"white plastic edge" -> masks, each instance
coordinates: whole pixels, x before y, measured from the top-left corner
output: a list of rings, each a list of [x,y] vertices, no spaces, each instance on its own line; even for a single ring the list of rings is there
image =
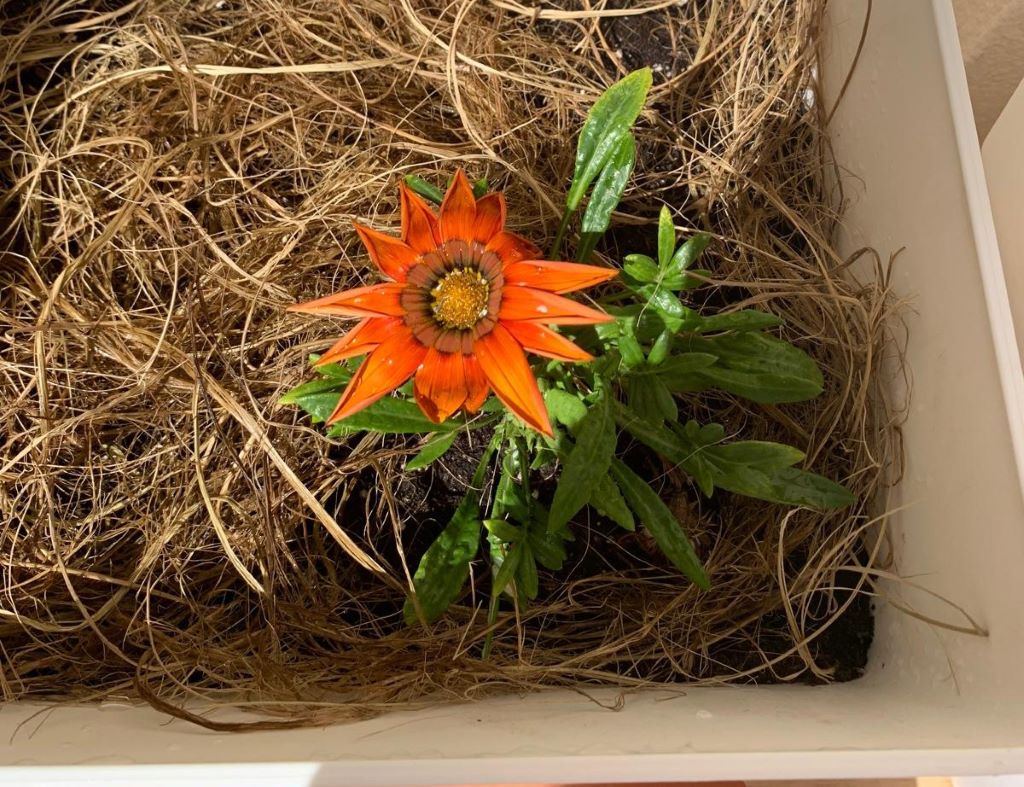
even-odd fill
[[[578,783],[582,775],[600,774],[601,782],[623,781],[633,783],[722,779],[864,778],[918,775],[979,775],[1008,772],[1024,767],[1021,749],[901,750],[746,753],[725,755],[719,753],[603,756],[581,758],[541,757],[445,760],[446,784]],[[436,785],[436,761],[404,761],[399,762],[377,761],[350,761],[334,763],[290,763],[122,766],[15,767],[0,771],[0,785],[35,787],[65,787],[102,784],[106,787],[221,787],[243,783],[247,787],[338,787],[342,785]]]
[[[965,190],[985,296],[1007,414],[1021,492],[1024,496],[1024,375],[997,238],[979,141],[973,115],[956,23],[951,0],[933,0],[934,14]]]

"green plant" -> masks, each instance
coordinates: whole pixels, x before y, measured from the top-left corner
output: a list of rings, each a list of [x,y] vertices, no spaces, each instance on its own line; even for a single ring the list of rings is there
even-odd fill
[[[600,303],[614,319],[601,325],[569,329],[574,341],[594,357],[585,365],[546,360],[533,366],[551,424],[550,435],[529,427],[492,397],[475,416],[457,415],[437,425],[412,400],[412,384],[329,427],[330,438],[358,431],[425,435],[418,452],[409,458],[405,470],[415,472],[442,458],[462,430],[474,430],[491,435],[461,505],[419,562],[405,612],[409,624],[435,622],[464,591],[471,561],[484,549],[491,565],[490,620],[495,621],[502,598],[524,606],[539,595],[539,570],[558,571],[565,562],[575,519],[588,506],[625,531],[644,526],[674,567],[703,589],[711,582],[684,530],[655,488],[621,457],[627,443],[637,443],[689,475],[701,493],[710,497],[718,489],[774,503],[823,510],[845,507],[855,500],[842,485],[800,468],[805,455],[794,447],[768,442],[733,439],[719,423],[699,423],[683,412],[677,395],[715,389],[767,405],[814,399],[823,389],[823,375],[810,355],[768,332],[782,323],[776,316],[755,309],[704,316],[688,304],[687,293],[703,284],[710,272],[694,267],[712,238],[698,232],[679,244],[669,208],[662,206],[658,225],[656,258],[635,253],[624,257],[619,287],[609,286]],[[616,83],[596,102],[580,134],[573,179],[549,258],[556,257],[587,194],[575,253],[577,261],[588,261],[628,183],[636,152],[632,128],[643,107],[652,79],[646,68]],[[318,367],[319,378],[290,391],[281,401],[300,405],[316,422],[328,419],[354,371],[351,360]],[[410,177],[407,186],[429,201],[440,203],[445,193],[425,181]],[[556,476],[553,494],[542,500],[531,486],[533,478]],[[478,197],[487,191],[485,180],[474,187]]]

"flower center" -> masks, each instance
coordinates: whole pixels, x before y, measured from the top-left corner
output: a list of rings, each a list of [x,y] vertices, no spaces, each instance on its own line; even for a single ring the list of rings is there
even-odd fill
[[[488,302],[490,294],[490,285],[476,268],[462,267],[455,269],[444,275],[430,291],[432,299],[431,310],[436,320],[443,326],[450,329],[469,329],[488,314]]]

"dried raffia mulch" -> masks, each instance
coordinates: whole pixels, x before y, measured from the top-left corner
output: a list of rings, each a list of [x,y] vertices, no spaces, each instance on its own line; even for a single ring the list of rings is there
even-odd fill
[[[513,0],[134,0],[6,2],[0,61],[4,89],[0,167],[12,187],[4,197],[0,276],[0,689],[4,698],[143,698],[165,709],[199,699],[253,707],[292,725],[358,718],[383,710],[537,687],[846,679],[855,676],[871,633],[867,602],[878,540],[864,537],[900,464],[896,420],[878,371],[891,346],[886,270],[858,283],[831,244],[843,198],[831,179],[826,110],[817,96],[815,62],[823,0],[539,3],[537,11]],[[326,348],[341,326],[282,313],[287,304],[374,279],[351,225],[358,217],[382,228],[397,226],[397,181],[410,172],[441,182],[460,164],[508,194],[511,227],[543,244],[554,232],[573,161],[572,139],[598,92],[629,69],[654,65],[656,86],[638,129],[638,169],[602,252],[612,264],[625,252],[650,250],[659,203],[676,208],[678,225],[715,234],[707,262],[715,283],[695,296],[709,310],[757,307],[785,317],[784,334],[817,357],[827,376],[827,395],[801,406],[763,407],[708,393],[683,402],[693,416],[745,437],[780,440],[804,448],[815,471],[846,481],[862,500],[854,509],[822,516],[732,497],[700,500],[681,473],[664,467],[657,480],[704,556],[715,587],[701,593],[666,566],[648,540],[582,520],[573,560],[562,575],[542,575],[542,597],[532,609],[502,615],[491,660],[478,658],[486,629],[482,595],[470,594],[431,630],[403,625],[399,610],[406,582],[401,555],[414,565],[458,493],[458,460],[410,480],[398,475],[411,441],[366,436],[333,443],[277,397],[308,376],[307,354]],[[486,588],[486,567],[475,565],[474,584]]]

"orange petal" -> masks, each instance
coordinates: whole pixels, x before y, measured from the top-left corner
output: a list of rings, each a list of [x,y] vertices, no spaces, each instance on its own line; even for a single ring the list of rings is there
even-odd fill
[[[507,321],[502,324],[526,350],[533,353],[558,360],[573,362],[580,362],[592,360],[592,356],[568,339],[537,322],[521,321]]]
[[[499,315],[499,321],[528,320],[552,324],[592,324],[609,322],[615,320],[610,315],[555,294],[527,287],[506,287],[503,291]]]
[[[287,311],[353,317],[399,316],[405,313],[398,298],[405,285],[398,283],[390,282],[343,291],[306,303],[290,305]]]
[[[488,382],[502,402],[529,426],[548,436],[553,434],[546,407],[521,346],[502,325],[498,324],[491,332],[477,341],[474,346],[474,353]]]
[[[496,253],[505,265],[521,260],[537,258],[540,254],[540,249],[536,245],[522,237],[513,233],[505,231],[499,231],[486,243],[486,249]]]
[[[467,396],[467,387],[462,353],[445,353],[430,347],[416,375],[414,391],[417,402],[426,416],[435,423],[441,423],[448,419],[465,401]]]
[[[403,324],[375,349],[360,366],[344,391],[335,409],[327,421],[329,425],[364,409],[403,384],[416,371],[426,354],[426,348],[417,341]]]
[[[457,239],[468,240],[473,238],[476,215],[476,203],[472,189],[461,167],[457,172],[445,196],[440,209],[440,234],[443,241]]]
[[[366,318],[359,323],[336,343],[313,364],[317,367],[361,355],[375,348],[400,326],[402,321],[400,318],[389,317],[383,318]]]
[[[401,206],[401,238],[415,253],[425,253],[433,250],[439,245],[440,237],[437,219],[424,199],[410,189],[405,182],[400,182]]]
[[[479,199],[476,203],[476,215],[473,239],[485,244],[495,235],[502,230],[506,219],[506,206],[503,194],[499,192],[492,192]]]
[[[464,356],[464,367],[466,380],[467,396],[464,406],[465,410],[470,413],[476,413],[486,400],[490,390],[487,379],[482,370],[478,361],[473,355]]]
[[[582,289],[596,285],[615,277],[618,273],[618,269],[566,262],[558,262],[534,260],[511,263],[504,268],[506,286],[526,286],[557,293],[564,293]]]
[[[418,255],[410,246],[401,239],[395,238],[362,225],[355,222],[355,228],[371,259],[384,275],[396,281],[404,281],[406,270],[414,264]]]

